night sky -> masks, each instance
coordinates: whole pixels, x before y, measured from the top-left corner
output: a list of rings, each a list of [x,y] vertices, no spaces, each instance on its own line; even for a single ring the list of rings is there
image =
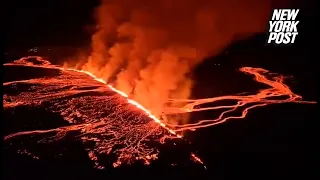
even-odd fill
[[[23,47],[23,48],[37,46],[77,46],[88,45],[90,42],[90,37],[94,30],[94,8],[99,5],[99,0],[88,0],[84,1],[68,0],[48,0],[44,1],[36,0],[30,0],[26,1],[20,0],[5,0],[3,4],[4,15],[5,47],[6,49]],[[291,0],[291,3],[303,8],[304,13],[306,12],[308,17],[314,16],[315,12],[315,5],[314,7],[315,0],[308,0],[304,1],[298,0]],[[277,0],[272,2],[280,4]]]
[[[28,47],[46,45],[78,46],[89,42],[91,33],[90,31],[93,27],[93,13],[94,7],[98,5],[98,1],[94,0],[86,1],[80,1],[48,0],[44,1],[30,0],[26,1],[16,0],[6,0],[3,8],[5,12],[4,14],[5,18],[5,47],[8,48]]]

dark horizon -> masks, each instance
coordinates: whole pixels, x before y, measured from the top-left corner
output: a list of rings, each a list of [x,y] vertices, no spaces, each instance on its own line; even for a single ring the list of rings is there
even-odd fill
[[[6,50],[10,49],[29,48],[36,46],[68,46],[77,47],[90,46],[91,36],[95,30],[94,10],[99,4],[99,0],[85,1],[76,1],[72,0],[68,1],[58,0],[38,1],[40,0],[22,1],[17,0],[11,1],[6,0],[4,4],[4,12],[5,20],[4,24],[5,38],[5,48]],[[281,1],[272,1],[274,7],[289,7],[287,6],[301,8],[301,10],[298,17],[308,21],[315,20],[315,12],[314,0],[303,1],[299,0],[285,0]],[[281,5],[287,1],[291,2],[286,5]],[[314,30],[310,26],[309,30]]]
[[[7,49],[14,48],[28,48],[36,46],[81,46],[90,42],[90,38],[94,25],[93,13],[94,9],[98,4],[98,0],[88,1],[65,1],[57,0],[39,1],[35,0],[27,1],[19,1],[6,1],[4,6],[5,22],[5,46]]]

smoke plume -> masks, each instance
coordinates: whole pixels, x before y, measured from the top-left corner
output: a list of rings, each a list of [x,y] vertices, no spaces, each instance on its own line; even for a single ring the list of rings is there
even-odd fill
[[[271,9],[271,3],[267,0],[259,1],[251,0],[149,0],[103,0],[96,11],[96,17],[97,23],[96,32],[92,37],[92,53],[83,68],[103,78],[138,101],[157,115],[161,115],[161,110],[166,103],[168,98],[188,98],[192,85],[190,74],[193,68],[207,56],[215,55],[235,39],[265,30]]]

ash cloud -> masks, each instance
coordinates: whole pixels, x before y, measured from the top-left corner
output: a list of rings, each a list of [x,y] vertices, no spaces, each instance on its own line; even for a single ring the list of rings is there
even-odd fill
[[[192,80],[188,74],[207,56],[212,56],[218,53],[226,46],[236,39],[250,35],[257,32],[265,31],[267,22],[271,11],[271,2],[267,0],[258,1],[254,0],[241,1],[237,0],[116,0],[103,0],[97,9],[95,16],[97,21],[96,32],[92,37],[92,52],[83,68],[103,78],[117,87],[148,108],[154,113],[159,115],[168,98],[188,98],[192,85]]]

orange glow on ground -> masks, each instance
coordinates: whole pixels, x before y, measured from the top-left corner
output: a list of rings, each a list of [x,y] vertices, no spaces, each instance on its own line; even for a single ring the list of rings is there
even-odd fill
[[[167,130],[172,134],[178,136],[176,137],[181,138],[182,136],[177,134],[171,129],[166,126],[166,124],[165,124],[148,110],[142,106],[142,105],[137,102],[133,100],[128,98],[128,95],[121,91],[117,89],[110,85],[108,85],[108,87],[119,94],[127,99],[128,103],[129,103],[135,106],[139,109],[145,112],[148,116],[148,117],[152,119],[161,126]],[[65,70],[74,71],[82,73],[84,73],[90,76],[95,80],[100,82],[104,84],[108,84],[103,80],[104,79],[98,78],[93,74],[90,72],[82,70],[78,70],[70,68],[61,68],[61,70]]]
[[[102,79],[87,71],[68,68],[64,68],[50,64],[50,62],[39,57],[25,57],[12,63],[4,64],[8,66],[13,65],[37,67],[61,70],[61,76],[50,78],[42,78],[10,82],[4,83],[3,86],[11,86],[17,83],[29,84],[33,86],[34,91],[22,93],[18,95],[4,95],[4,109],[13,107],[25,104],[30,105],[40,105],[43,101],[52,102],[56,102],[52,106],[53,110],[58,112],[68,121],[72,123],[75,118],[80,118],[82,121],[69,126],[46,130],[38,130],[18,132],[3,137],[5,141],[24,135],[41,134],[55,132],[56,136],[47,138],[41,141],[49,142],[58,140],[64,137],[69,131],[81,131],[79,137],[84,141],[92,141],[96,143],[95,148],[88,152],[89,157],[94,161],[98,159],[97,154],[104,154],[117,153],[118,159],[113,163],[113,167],[117,167],[124,163],[129,164],[137,160],[141,160],[147,165],[153,160],[157,159],[158,150],[151,145],[147,145],[149,141],[156,141],[164,144],[166,138],[182,138],[182,133],[188,130],[192,131],[201,128],[217,125],[231,119],[241,119],[245,118],[250,110],[256,108],[273,104],[288,103],[316,104],[316,101],[303,101],[301,96],[293,93],[289,87],[284,83],[285,77],[281,75],[272,74],[263,68],[244,67],[239,70],[242,72],[254,76],[255,81],[269,86],[259,90],[256,94],[242,95],[230,95],[201,99],[168,99],[168,102],[179,103],[183,102],[185,105],[181,107],[164,107],[161,115],[154,115],[147,109],[138,102],[129,98],[127,94],[119,90],[108,84]],[[208,110],[223,110],[218,117],[206,120],[199,120],[193,123],[178,124],[171,124],[163,121],[158,117],[174,114],[180,114]],[[60,98],[94,91],[99,92],[116,92],[117,96],[111,95],[77,97],[70,100],[60,102],[55,100]],[[203,164],[203,161],[194,154],[191,154],[191,158],[196,162]],[[219,102],[219,104],[208,107],[200,107],[200,105],[213,102]],[[236,103],[232,105],[223,105],[224,100],[232,100]],[[95,90],[83,90],[82,87],[90,86],[99,87]],[[108,105],[112,106],[111,114],[103,114],[111,110],[105,109]],[[31,58],[36,58],[37,65],[27,60]],[[228,113],[236,112],[241,112],[240,116],[234,116]],[[152,121],[145,120],[143,116],[149,117]],[[103,168],[97,162],[96,163],[96,168]],[[120,149],[113,149],[117,145],[121,145]],[[138,115],[135,113],[142,113],[143,115]],[[129,113],[136,114],[135,117]],[[106,85],[101,86],[101,83]]]

